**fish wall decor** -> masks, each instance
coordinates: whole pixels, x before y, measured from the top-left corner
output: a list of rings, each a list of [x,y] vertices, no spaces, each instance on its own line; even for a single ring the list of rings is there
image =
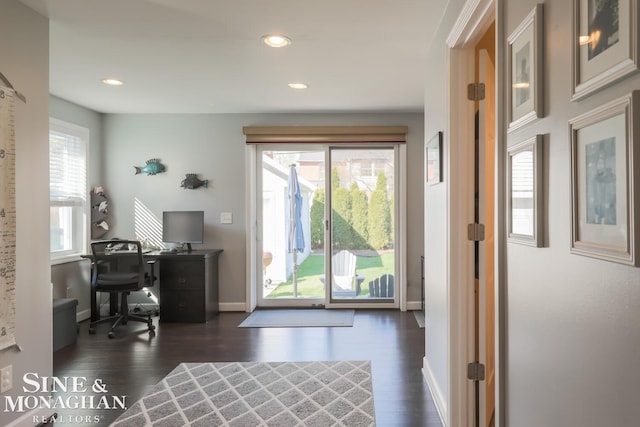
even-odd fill
[[[186,189],[196,189],[200,187],[208,188],[208,180],[203,180],[199,179],[195,173],[187,173],[185,179],[183,179],[180,186]]]
[[[164,165],[160,163],[160,159],[154,158],[146,161],[145,165],[141,167],[134,166],[135,170],[135,174],[145,173],[148,175],[155,175],[159,173],[165,172],[166,169]]]

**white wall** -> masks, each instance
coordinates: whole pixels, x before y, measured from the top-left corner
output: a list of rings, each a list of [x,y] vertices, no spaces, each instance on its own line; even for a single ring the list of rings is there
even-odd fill
[[[285,114],[245,115],[238,114],[218,115],[106,115],[104,122],[104,187],[111,196],[111,226],[116,237],[128,237],[134,234],[134,199],[138,199],[159,219],[163,210],[178,209],[204,209],[206,226],[205,247],[221,247],[224,251],[220,258],[220,304],[245,303],[245,214],[246,208],[245,181],[247,174],[245,167],[245,140],[242,130],[243,126],[334,125],[407,125],[409,129],[408,154],[408,200],[409,222],[408,261],[409,301],[420,302],[420,256],[423,248],[422,231],[422,169],[423,117],[419,114],[372,114],[322,115]],[[147,159],[158,157],[167,167],[167,172],[155,176],[135,175],[133,166],[142,166]],[[209,189],[185,190],[178,185],[188,172],[199,173],[202,179],[209,179]],[[233,224],[219,224],[220,212],[233,212]]]
[[[48,91],[49,34],[48,21],[16,0],[3,0],[0,16],[0,70],[27,99],[26,104],[16,99],[15,111],[16,129],[16,195],[17,217],[16,278],[16,338],[23,350],[10,349],[0,352],[0,367],[13,365],[13,388],[3,395],[0,425],[7,425],[21,414],[4,411],[4,395],[15,396],[22,394],[22,377],[27,372],[35,372],[42,376],[50,376],[52,372],[52,295],[50,281],[49,248],[48,133],[49,124]]]
[[[506,418],[501,425],[523,427],[556,426],[635,426],[640,418],[639,393],[640,372],[636,367],[640,352],[640,269],[570,254],[570,162],[568,120],[640,87],[640,73],[579,102],[570,101],[571,69],[571,0],[545,1],[545,117],[507,136],[508,147],[537,134],[545,134],[544,177],[547,233],[547,247],[535,248],[511,243],[507,244],[506,323],[506,364],[502,373],[506,380]],[[450,326],[447,321],[449,287],[445,264],[457,262],[446,257],[448,245],[444,232],[450,215],[445,185],[425,188],[425,238],[427,315],[425,370],[443,397],[442,409],[446,412],[452,403],[448,400],[450,362],[446,352]],[[428,53],[429,70],[425,104],[425,135],[427,139],[446,122],[448,61],[445,40],[464,2],[457,0],[449,2],[435,41]],[[506,38],[535,6],[536,0],[506,0],[498,2],[503,9]],[[507,42],[504,38],[497,41],[498,49],[503,49]],[[448,141],[445,128],[445,147],[457,141]],[[445,154],[445,175],[449,163]]]

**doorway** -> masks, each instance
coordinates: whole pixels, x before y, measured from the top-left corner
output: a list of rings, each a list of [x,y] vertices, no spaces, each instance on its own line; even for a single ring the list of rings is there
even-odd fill
[[[494,245],[495,168],[495,22],[486,31],[475,47],[475,59],[476,81],[484,85],[484,96],[475,101],[475,176],[474,180],[475,194],[474,218],[476,223],[484,225],[484,237],[475,243],[474,305],[475,309],[474,321],[475,325],[475,358],[484,368],[484,379],[475,382],[475,409],[476,427],[492,427],[495,422],[495,259]]]
[[[397,146],[359,144],[355,146],[304,143],[306,144],[266,144],[257,146],[256,161],[256,215],[259,225],[257,235],[256,278],[257,305],[263,307],[344,307],[358,306],[397,307],[399,293],[397,287],[398,267],[398,209],[396,201],[398,178],[396,173],[399,151]]]

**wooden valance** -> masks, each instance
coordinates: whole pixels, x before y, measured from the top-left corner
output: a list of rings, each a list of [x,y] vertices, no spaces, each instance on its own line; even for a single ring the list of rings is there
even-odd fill
[[[246,137],[246,144],[285,143],[357,143],[406,143],[408,130],[408,126],[286,126],[260,127],[248,126],[243,128],[243,132]]]

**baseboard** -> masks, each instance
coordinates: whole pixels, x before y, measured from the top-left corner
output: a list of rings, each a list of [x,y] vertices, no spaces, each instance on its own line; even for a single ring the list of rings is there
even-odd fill
[[[408,301],[407,304],[407,309],[408,311],[417,310],[422,310],[422,303],[419,301]]]
[[[438,386],[434,376],[427,361],[426,356],[423,359],[423,367],[422,372],[426,382],[430,391],[435,404],[436,409],[440,418],[443,427],[447,427],[447,405],[446,400]]]
[[[36,426],[40,426],[45,425],[45,421],[47,421],[50,417],[54,415],[54,410],[49,408],[36,408],[32,410],[23,414],[18,418],[6,424],[6,427],[13,427]]]
[[[219,303],[219,311],[224,312],[245,312],[246,310],[246,305],[243,301],[239,303]]]
[[[91,318],[91,313],[90,309],[85,309],[87,310],[83,310],[76,313],[76,320],[78,323]]]

